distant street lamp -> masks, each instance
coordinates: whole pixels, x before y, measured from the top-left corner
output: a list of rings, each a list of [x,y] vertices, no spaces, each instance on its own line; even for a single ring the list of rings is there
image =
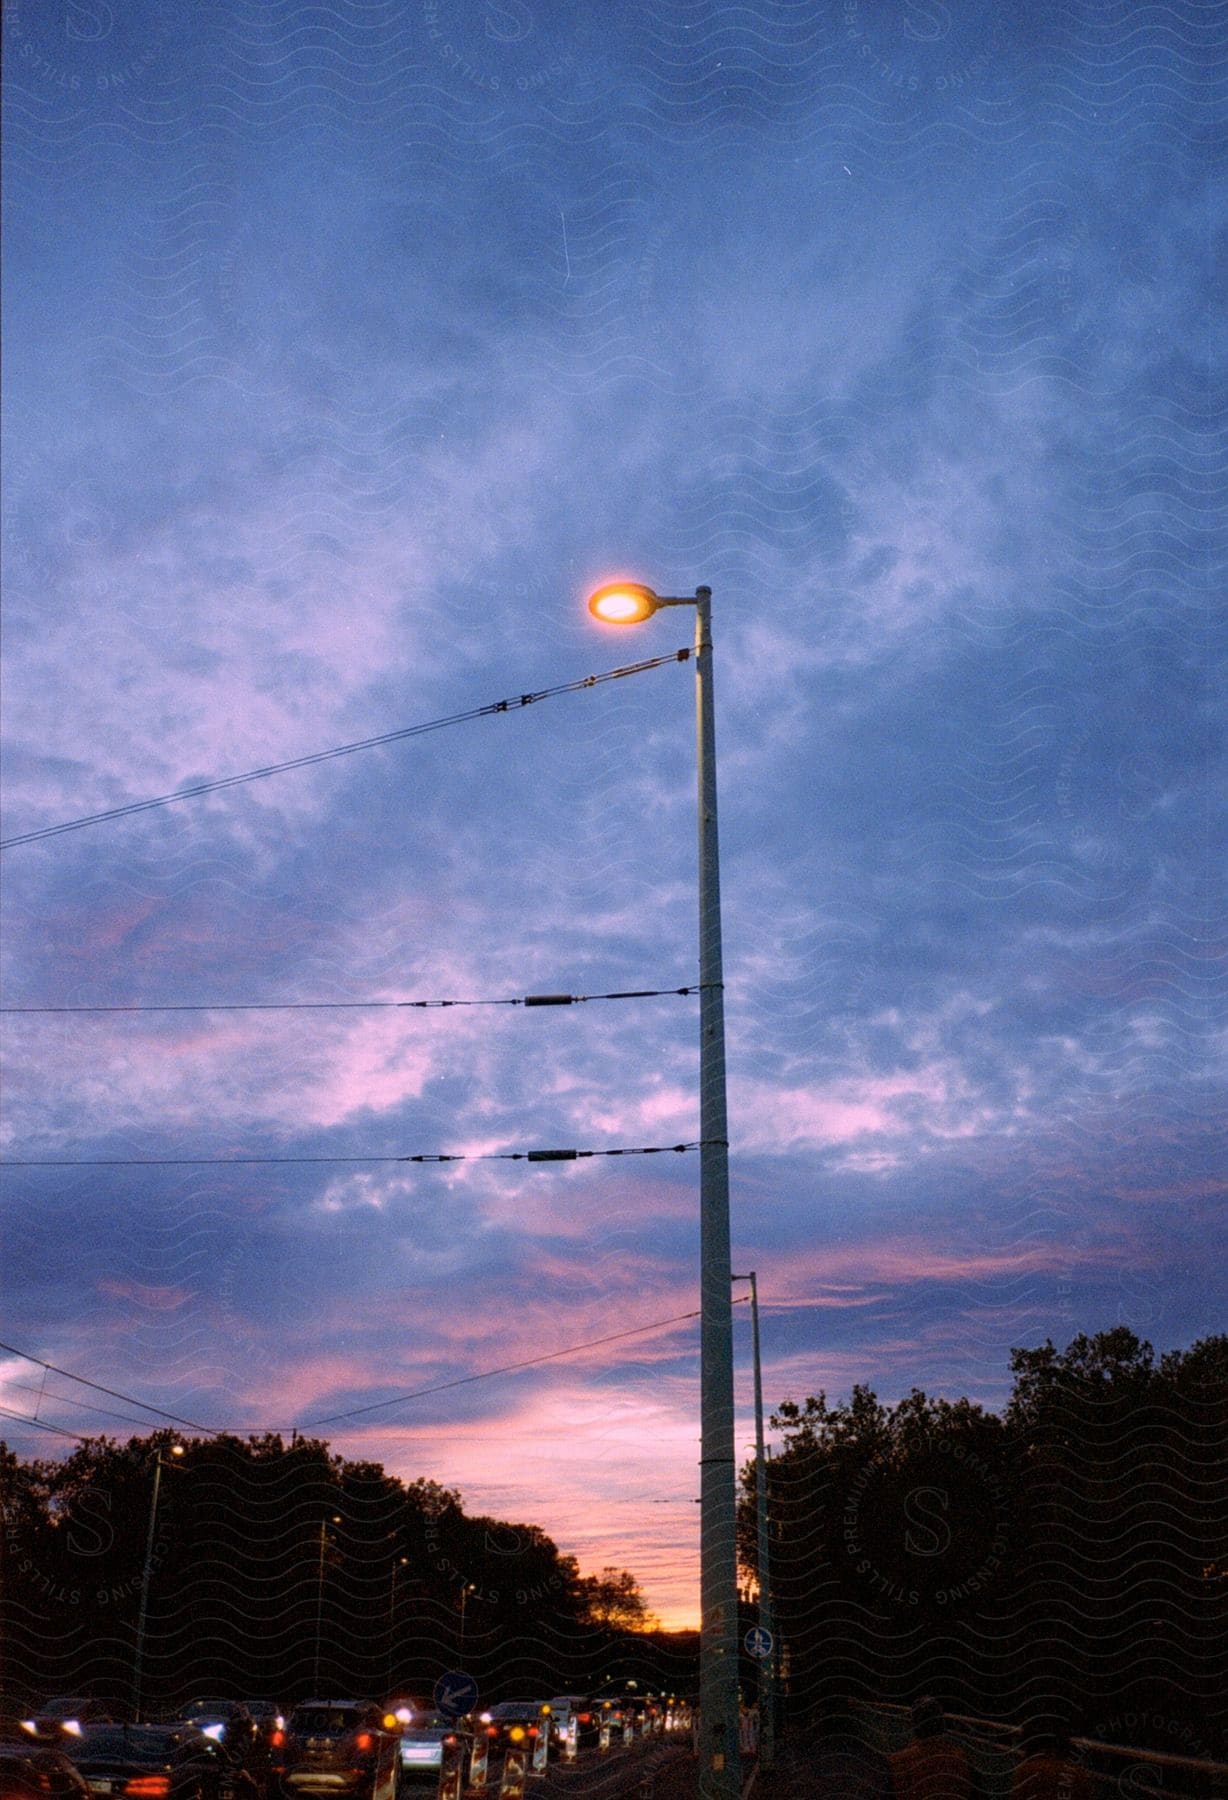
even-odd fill
[[[635,625],[664,607],[693,606],[697,612],[695,637],[699,839],[701,1414],[701,1525],[700,1566],[701,1610],[699,1787],[706,1800],[736,1800],[740,1790],[732,1319],[727,1116],[710,587],[698,586],[693,598],[663,597],[639,583],[617,582],[600,587],[588,600],[590,612],[608,625]]]
[[[139,1723],[141,1716],[144,1653],[149,1591],[155,1542],[156,1522],[162,1467],[162,1452],[160,1447],[154,1455],[154,1475],[141,1586],[134,1658],[133,1689],[133,1710],[135,1718]],[[182,1457],[185,1453],[183,1445],[174,1444],[169,1447],[173,1457]]]
[[[322,1638],[322,1619],[327,1523],[340,1524],[342,1520],[340,1515],[332,1515],[327,1519],[322,1519],[320,1524],[317,1590],[317,1610],[313,1680],[314,1697],[319,1697],[319,1686]]]
[[[758,1615],[760,1629],[766,1633],[772,1646],[767,1656],[759,1658],[759,1764],[765,1771],[774,1768],[775,1647],[770,1582],[770,1540],[767,1501],[766,1471],[759,1321],[756,1271],[746,1275],[732,1275],[733,1281],[749,1281],[751,1304],[756,1442],[756,1488]]]

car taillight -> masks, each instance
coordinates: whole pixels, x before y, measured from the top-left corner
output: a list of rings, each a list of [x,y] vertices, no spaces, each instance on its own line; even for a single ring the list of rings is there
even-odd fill
[[[489,1725],[486,1729],[486,1735],[490,1738],[496,1738],[499,1734],[497,1725]]]
[[[527,1734],[530,1738],[536,1738],[539,1734],[539,1728],[536,1726],[529,1726]]]
[[[364,1752],[369,1750],[372,1746],[372,1737],[370,1733],[364,1732],[358,1735],[355,1741],[357,1749]]]
[[[123,1791],[125,1795],[144,1800],[162,1800],[168,1795],[170,1787],[170,1776],[165,1774],[134,1777],[126,1782]]]
[[[285,1732],[277,1728],[272,1734],[270,1741],[272,1746],[280,1748],[285,1744]]]
[[[579,1715],[578,1714],[579,1722],[587,1724],[591,1721],[592,1714],[586,1712]]]

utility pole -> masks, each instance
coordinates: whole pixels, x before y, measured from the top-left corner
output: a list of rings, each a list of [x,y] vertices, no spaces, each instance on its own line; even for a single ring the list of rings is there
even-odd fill
[[[774,1670],[776,1653],[770,1583],[770,1535],[768,1511],[760,1335],[756,1271],[751,1271],[747,1276],[735,1275],[731,1279],[750,1282],[756,1439],[756,1486],[758,1617],[761,1630],[767,1633],[771,1648],[768,1655],[759,1659],[759,1763],[766,1771],[774,1768],[775,1718],[775,1693]]]

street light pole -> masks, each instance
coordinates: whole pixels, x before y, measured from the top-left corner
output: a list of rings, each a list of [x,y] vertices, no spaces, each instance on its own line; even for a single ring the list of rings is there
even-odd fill
[[[396,1604],[398,1577],[402,1568],[408,1565],[409,1557],[401,1556],[393,1562],[390,1589],[388,1636],[388,1649],[385,1685],[391,1692],[395,1650]]]
[[[699,1789],[705,1800],[737,1800],[740,1790],[737,1630],[735,1458],[728,1144],[711,613],[711,588],[698,586],[693,599],[661,597],[640,584],[615,583],[598,590],[588,601],[594,616],[616,624],[635,624],[664,606],[695,606],[696,716],[698,811],[700,1025],[700,1247],[701,1331],[700,1575],[701,1600]]]
[[[740,1791],[737,1636],[736,1529],[730,1227],[724,1014],[710,589],[702,586],[696,592],[696,683],[699,831],[700,1067],[701,1457],[701,1653],[700,1694],[702,1747],[699,1790],[713,1800],[732,1800]]]
[[[466,1601],[468,1594],[476,1591],[475,1584],[466,1582],[461,1584],[459,1600],[459,1625],[458,1666],[463,1668],[465,1633],[465,1623]]]
[[[751,1271],[747,1276],[733,1275],[732,1280],[749,1282],[751,1303],[756,1445],[756,1488],[758,1615],[760,1628],[767,1634],[773,1645],[768,1655],[759,1660],[759,1764],[763,1770],[774,1768],[774,1681],[775,1645],[770,1583],[770,1540],[767,1501],[766,1466],[759,1320],[756,1271]]]
[[[162,1465],[161,1448],[154,1452],[154,1474],[141,1585],[134,1658],[133,1687],[133,1709],[135,1721],[140,1722],[143,1684],[143,1669],[149,1590],[151,1578]],[[182,1445],[172,1445],[172,1455],[180,1456],[184,1454]]]
[[[313,1682],[315,1697],[319,1697],[319,1686],[322,1639],[324,1577],[325,1567],[326,1528],[328,1520],[322,1518],[320,1528],[317,1588],[317,1609]],[[341,1523],[340,1515],[331,1515],[331,1522],[335,1524]]]

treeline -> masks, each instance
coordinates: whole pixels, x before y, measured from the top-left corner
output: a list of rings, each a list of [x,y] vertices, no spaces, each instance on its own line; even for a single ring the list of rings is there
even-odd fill
[[[143,1712],[166,1711],[195,1694],[266,1696],[288,1702],[311,1693],[374,1695],[429,1691],[441,1672],[463,1666],[476,1676],[487,1698],[518,1692],[579,1691],[611,1676],[678,1685],[690,1672],[689,1644],[654,1629],[633,1575],[613,1568],[586,1577],[538,1526],[466,1514],[459,1494],[430,1480],[402,1482],[375,1463],[346,1461],[318,1440],[222,1436],[193,1442],[164,1430],[126,1443],[90,1438],[65,1459],[23,1462],[0,1446],[4,1536],[0,1559],[1,1695],[25,1703],[53,1692],[89,1692],[122,1707],[131,1703],[147,1549],[149,1569],[141,1690]]]
[[[869,1387],[855,1387],[847,1404],[829,1405],[824,1395],[782,1404],[772,1422],[786,1440],[769,1465],[772,1585],[791,1706],[804,1712],[831,1681],[868,1697],[900,1702],[935,1692],[956,1710],[1014,1721],[1038,1710],[1062,1717],[1091,1737],[1132,1732],[1129,1741],[1205,1757],[1228,1754],[1228,1336],[1213,1337],[1156,1361],[1152,1347],[1120,1328],[1012,1354],[1013,1392],[1001,1417],[966,1399],[947,1401],[915,1390],[895,1407],[883,1406]],[[756,1567],[753,1467],[746,1469],[739,1518],[740,1557],[748,1573]]]

